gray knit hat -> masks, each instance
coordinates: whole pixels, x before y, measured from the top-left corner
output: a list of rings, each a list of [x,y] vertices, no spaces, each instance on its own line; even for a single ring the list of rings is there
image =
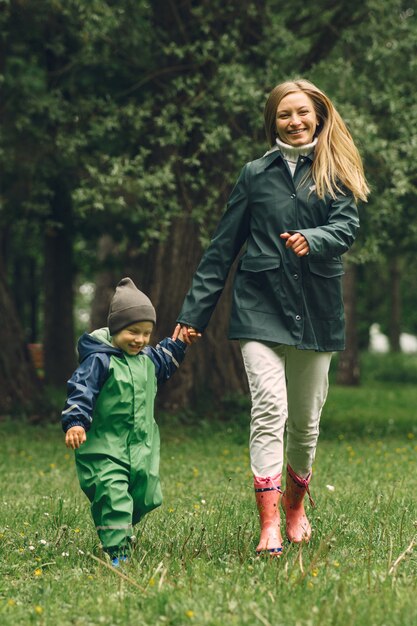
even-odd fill
[[[108,321],[109,332],[112,336],[127,326],[137,322],[146,321],[156,322],[156,312],[149,298],[142,292],[138,289],[130,278],[126,277],[121,280],[117,286],[109,308]]]

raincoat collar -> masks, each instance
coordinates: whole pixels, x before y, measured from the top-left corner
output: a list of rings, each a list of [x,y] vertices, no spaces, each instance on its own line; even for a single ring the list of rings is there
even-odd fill
[[[78,351],[80,363],[93,353],[106,353],[110,355],[113,354],[118,356],[122,355],[122,351],[111,344],[111,337],[108,328],[103,328],[92,332],[91,334],[85,333],[81,336],[78,342]]]
[[[270,167],[278,158],[285,159],[278,145],[274,146],[263,155],[260,160],[260,167],[261,171],[263,171]],[[314,150],[307,155],[303,158],[309,159],[312,162],[314,158]]]

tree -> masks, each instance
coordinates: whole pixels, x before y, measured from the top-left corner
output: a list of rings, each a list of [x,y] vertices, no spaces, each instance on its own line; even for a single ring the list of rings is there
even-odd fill
[[[3,279],[4,273],[0,272],[0,317],[2,321],[0,325],[0,340],[2,348],[0,355],[0,414],[18,413],[22,411],[33,414],[41,397],[40,385],[28,353],[24,343],[22,330],[19,322],[18,315],[6,284]]]
[[[73,280],[83,263],[83,256],[74,257],[73,252],[79,238],[93,242],[113,224],[107,217],[100,222],[104,208],[97,196],[88,208],[83,204],[81,179],[105,163],[104,176],[110,160],[114,179],[124,174],[113,155],[122,160],[116,147],[125,144],[120,134],[124,117],[133,117],[128,105],[118,106],[120,91],[126,89],[125,77],[130,87],[133,72],[147,67],[149,46],[137,56],[138,45],[148,41],[144,3],[123,2],[116,10],[110,3],[95,1],[88,3],[76,0],[66,3],[42,1],[34,4],[12,0],[2,11],[5,95],[1,112],[4,132],[0,157],[5,175],[0,218],[10,239],[2,248],[10,276],[21,274],[17,289],[17,302],[24,300],[24,285],[28,282],[34,260],[45,268],[35,276],[44,307],[42,336],[45,344],[46,381],[55,384],[66,380],[74,366],[73,297]],[[114,219],[128,207],[121,195],[110,214]],[[132,68],[124,69],[125,58],[133,47]],[[128,164],[131,169],[141,161],[137,158]],[[30,226],[29,237],[22,225]],[[132,144],[123,146],[128,152]],[[33,340],[33,324],[30,333]]]
[[[356,286],[357,266],[353,263],[348,261],[344,263],[346,271],[343,282],[345,306],[346,328],[346,349],[340,355],[338,364],[337,379],[337,383],[343,385],[358,385],[360,381],[360,372],[359,349],[357,319],[357,310],[356,301],[357,295]]]
[[[105,322],[109,294],[122,275],[130,274],[154,301],[158,311],[157,336],[169,334],[192,275],[242,165],[266,150],[261,113],[267,93],[279,81],[304,72],[335,100],[363,151],[374,194],[367,208],[362,210],[363,234],[355,248],[355,263],[374,263],[396,250],[401,258],[415,247],[415,145],[407,135],[410,117],[415,120],[412,65],[415,19],[399,0],[338,3],[321,0],[312,7],[299,0],[283,6],[278,0],[204,3],[120,0],[81,0],[28,2],[11,0],[0,11],[2,31],[0,66],[4,87],[1,114],[0,165],[3,171],[0,216],[2,230],[3,282],[13,286],[27,337],[44,339],[47,351],[47,377],[56,382],[65,380],[73,358],[73,289],[85,279],[97,283],[94,320]],[[234,344],[224,349],[230,294],[230,283],[201,345],[192,350],[163,401],[183,405],[201,396],[203,388],[216,398],[226,391],[241,391],[247,387],[238,349]],[[55,331],[62,321],[66,340],[57,351]],[[372,291],[359,288],[359,308]],[[367,277],[367,270],[358,265],[356,274]]]

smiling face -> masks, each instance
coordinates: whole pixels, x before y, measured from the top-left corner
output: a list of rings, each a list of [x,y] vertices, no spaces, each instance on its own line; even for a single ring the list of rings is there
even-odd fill
[[[315,132],[319,122],[314,107],[313,102],[307,94],[301,91],[297,91],[289,94],[281,99],[277,109],[276,120],[276,127],[279,138],[283,142],[293,146],[299,146],[311,143],[313,140]]]
[[[149,344],[153,327],[153,322],[147,321],[142,321],[130,325],[115,334],[112,338],[113,345],[130,355],[137,355],[143,348]]]

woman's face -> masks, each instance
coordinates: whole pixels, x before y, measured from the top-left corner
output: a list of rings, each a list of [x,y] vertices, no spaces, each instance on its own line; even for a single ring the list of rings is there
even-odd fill
[[[283,142],[293,146],[299,146],[311,143],[313,139],[318,123],[318,119],[316,115],[313,103],[309,96],[302,91],[298,91],[285,96],[280,102],[277,109],[276,123],[276,127],[279,138]]]

